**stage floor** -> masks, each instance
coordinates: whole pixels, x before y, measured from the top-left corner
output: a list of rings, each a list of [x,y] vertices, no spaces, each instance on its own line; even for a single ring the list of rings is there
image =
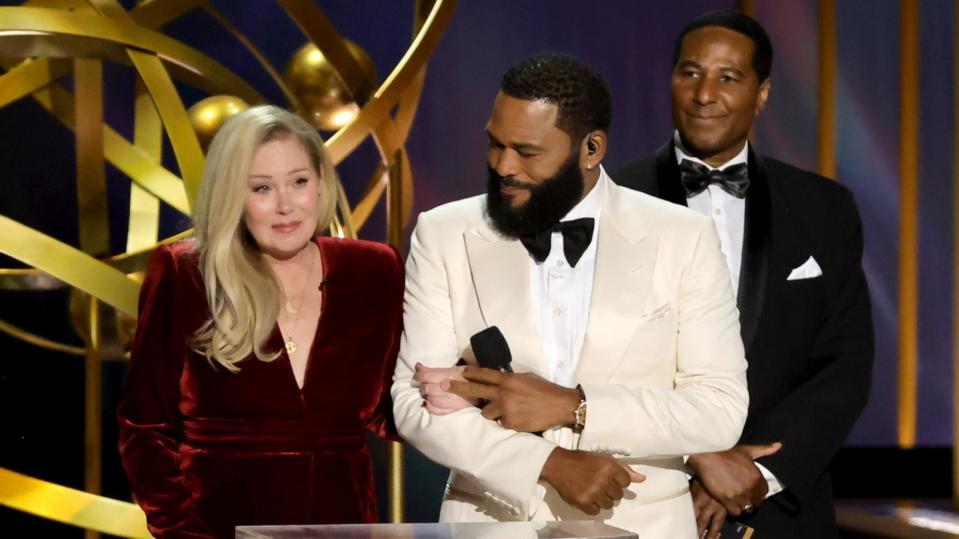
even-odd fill
[[[837,522],[842,530],[854,532],[864,537],[924,539],[959,539],[959,514],[951,500],[917,500],[903,499],[901,500],[837,500]]]

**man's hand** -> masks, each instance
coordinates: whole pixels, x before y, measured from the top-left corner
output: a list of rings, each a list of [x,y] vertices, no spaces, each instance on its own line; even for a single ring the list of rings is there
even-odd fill
[[[722,527],[726,519],[727,512],[723,505],[710,496],[708,492],[703,488],[698,479],[693,479],[690,485],[690,490],[693,500],[698,533],[697,537],[704,537],[707,539],[718,539]],[[708,529],[708,535],[704,535]]]
[[[573,412],[581,400],[577,389],[560,386],[532,373],[507,373],[485,368],[466,366],[461,375],[469,382],[447,381],[442,382],[442,389],[468,399],[483,399],[488,401],[482,412],[484,417],[498,421],[501,426],[520,432],[541,432],[553,427],[572,425],[575,420]]]
[[[466,399],[460,396],[443,390],[440,384],[446,380],[466,381],[462,374],[464,367],[460,366],[447,368],[427,367],[417,362],[413,379],[420,384],[420,392],[424,399],[424,405],[428,412],[434,415],[445,415],[464,408],[474,406],[478,403],[478,399]]]
[[[720,503],[729,514],[735,517],[739,517],[744,507],[748,505],[757,508],[761,505],[768,490],[768,485],[761,472],[753,461],[758,458],[774,454],[781,449],[782,444],[777,442],[765,445],[738,445],[727,451],[699,454],[690,456],[687,463],[696,473],[696,477],[710,496]]]
[[[573,451],[557,447],[550,454],[541,472],[540,478],[551,485],[567,503],[590,515],[598,514],[602,509],[610,509],[624,494],[624,490],[633,482],[645,481],[645,476],[635,471],[606,454],[581,451]]]

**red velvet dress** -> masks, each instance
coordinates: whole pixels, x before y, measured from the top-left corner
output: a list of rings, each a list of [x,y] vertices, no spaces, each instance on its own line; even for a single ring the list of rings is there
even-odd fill
[[[247,358],[236,375],[213,365],[190,348],[188,340],[209,316],[193,243],[183,242],[159,248],[152,259],[140,296],[140,319],[118,411],[121,456],[138,504],[146,511],[150,531],[157,537],[233,537],[236,524],[360,523],[377,521],[372,463],[366,444],[367,429],[383,437],[394,437],[389,392],[402,326],[403,266],[398,253],[386,244],[318,237],[325,275],[322,311],[306,369],[302,391],[298,387],[277,326],[266,349],[285,351],[271,363]]]

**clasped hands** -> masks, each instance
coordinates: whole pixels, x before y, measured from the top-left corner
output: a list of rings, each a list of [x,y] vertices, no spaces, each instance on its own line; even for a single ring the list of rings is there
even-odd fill
[[[704,533],[708,530],[707,539],[714,539],[718,537],[723,523],[728,515],[735,517],[751,512],[762,504],[768,491],[768,484],[753,460],[774,454],[782,448],[782,444],[778,442],[772,444],[754,445],[742,444],[725,451],[693,455],[688,458],[687,465],[697,473],[689,486],[693,499],[699,537],[704,537]]]
[[[533,373],[505,373],[491,369],[472,366],[460,366],[448,368],[431,368],[416,363],[413,379],[419,383],[427,410],[434,415],[445,415],[470,406],[476,406],[483,402],[482,415],[506,428],[520,432],[541,432],[557,426],[571,426],[575,419],[572,412],[578,405],[580,398],[578,390],[555,384]]]
[[[495,421],[502,427],[520,432],[537,433],[558,426],[571,426],[576,421],[573,412],[580,400],[579,391],[555,384],[533,373],[506,373],[490,369],[471,366],[460,366],[448,368],[431,368],[416,363],[413,380],[419,383],[425,407],[432,415],[443,415],[483,403],[482,416]],[[547,459],[539,477],[551,485],[564,500],[588,514],[595,515],[603,509],[609,509],[624,496],[630,483],[646,480],[644,476],[607,454],[567,449],[556,447]]]

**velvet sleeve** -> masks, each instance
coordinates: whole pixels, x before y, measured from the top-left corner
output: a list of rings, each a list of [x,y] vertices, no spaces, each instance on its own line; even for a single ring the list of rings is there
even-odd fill
[[[389,258],[383,269],[384,278],[388,284],[384,298],[383,307],[389,309],[392,313],[390,325],[383,330],[390,333],[389,345],[385,351],[380,379],[380,395],[378,404],[368,425],[368,429],[379,437],[394,441],[402,441],[399,435],[394,421],[392,400],[390,394],[393,375],[399,350],[399,344],[403,329],[403,300],[405,276],[403,261],[395,247],[389,246]]]
[[[213,537],[212,533],[195,517],[193,510],[193,494],[186,485],[180,468],[179,445],[181,430],[179,382],[187,346],[177,309],[179,295],[183,293],[184,268],[179,267],[175,247],[162,246],[158,249],[151,260],[139,297],[139,318],[130,361],[117,412],[119,427],[119,449],[122,461],[137,502],[145,512],[150,533],[159,538],[186,538]]]

